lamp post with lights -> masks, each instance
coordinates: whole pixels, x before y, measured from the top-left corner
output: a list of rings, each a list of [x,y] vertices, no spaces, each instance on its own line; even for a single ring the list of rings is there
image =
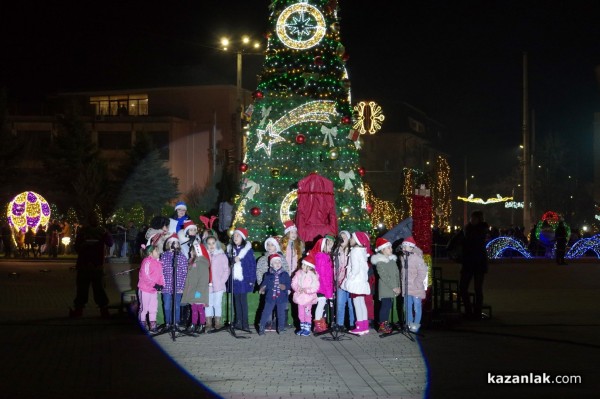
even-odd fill
[[[237,156],[238,160],[241,160],[245,152],[246,140],[245,136],[242,132],[242,117],[245,107],[242,91],[242,78],[243,56],[245,54],[262,54],[258,52],[261,46],[260,42],[254,41],[247,35],[243,35],[239,41],[234,41],[226,37],[221,38],[221,49],[224,51],[232,51],[236,53],[237,62],[236,79],[237,102],[238,112],[236,123],[236,133],[241,140],[237,150]]]

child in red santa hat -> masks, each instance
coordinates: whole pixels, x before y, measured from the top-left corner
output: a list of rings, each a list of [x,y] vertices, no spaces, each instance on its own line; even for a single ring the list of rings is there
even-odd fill
[[[369,283],[369,270],[368,257],[372,254],[369,237],[365,232],[353,232],[350,242],[351,247],[346,277],[341,287],[350,293],[353,300],[356,320],[356,328],[349,333],[359,335],[367,334],[369,331],[367,308],[365,302],[365,296],[370,295],[371,291]]]
[[[392,252],[392,244],[384,238],[381,237],[376,240],[376,254],[371,257],[371,263],[376,267],[379,278],[378,287],[378,294],[381,304],[379,315],[379,333],[391,333],[392,329],[389,323],[390,312],[393,305],[393,301],[400,293],[400,279],[399,270],[396,262],[397,258]]]
[[[253,292],[256,281],[256,262],[251,244],[248,240],[248,230],[238,226],[234,231],[232,237],[233,243],[227,246],[227,255],[231,257],[233,262],[233,266],[232,270],[233,276],[233,285],[228,287],[233,294],[235,310],[235,328],[249,331],[248,308],[247,294]]]

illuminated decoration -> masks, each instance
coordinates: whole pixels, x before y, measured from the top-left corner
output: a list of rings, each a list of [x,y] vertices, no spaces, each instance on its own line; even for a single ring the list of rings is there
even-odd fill
[[[359,167],[358,170],[358,172],[360,176],[364,176],[366,172],[365,168],[363,167]]]
[[[253,99],[258,100],[262,99],[264,97],[264,93],[258,90],[257,90],[252,93],[252,95]]]
[[[280,176],[280,169],[276,168],[271,171],[271,176],[274,178],[279,178]]]
[[[296,202],[298,195],[298,190],[296,189],[291,191],[286,195],[281,203],[280,212],[280,219],[282,224],[289,220],[293,220],[294,218],[295,212],[292,211],[292,205]]]
[[[342,210],[342,214],[345,216],[349,214],[350,212],[350,208],[348,207],[343,207]]]
[[[529,259],[533,257],[525,247],[522,242],[512,237],[506,236],[502,236],[494,239],[490,241],[486,244],[486,249],[489,259],[497,259],[501,258],[508,250],[511,257],[512,255],[511,251],[520,253],[523,257]]]
[[[296,194],[289,194],[301,180],[313,172],[330,180],[333,184],[336,217],[342,222],[339,227],[351,231],[370,231],[372,226],[366,207],[362,177],[357,172],[359,165],[358,143],[347,139],[352,125],[352,107],[350,101],[350,81],[343,58],[345,50],[341,42],[341,30],[330,29],[331,24],[340,23],[337,12],[325,12],[328,2],[287,0],[271,2],[268,41],[263,65],[256,90],[264,94],[261,100],[254,100],[254,109],[247,124],[246,149],[242,158],[248,169],[240,178],[241,186],[245,179],[258,185],[259,191],[246,186],[234,203],[234,225],[244,226],[252,239],[261,241],[271,235],[282,235],[283,221],[295,219],[297,205]],[[312,39],[312,30],[301,34],[301,14],[291,11],[311,8],[323,15],[324,34],[321,40],[307,51],[291,47],[288,38],[308,42]],[[304,17],[310,27],[316,20],[311,13],[305,12]],[[340,178],[340,171],[347,174],[350,170],[355,174],[354,179]],[[251,209],[256,207],[262,211],[259,216],[251,216]],[[349,213],[343,217],[343,207],[348,207]],[[283,26],[282,22],[295,25],[291,28]],[[276,33],[284,28],[287,36]],[[273,170],[279,170],[278,177],[274,177]],[[345,115],[349,124],[342,123]]]
[[[246,172],[248,169],[248,164],[244,163],[241,163],[239,167],[239,170],[242,172]]]
[[[507,201],[505,204],[505,208],[512,208],[516,209],[525,207],[523,202],[510,201]]]
[[[596,257],[600,259],[600,233],[589,238],[583,238],[574,243],[566,254],[565,258],[571,259],[583,257],[586,253],[590,251],[595,253]]]
[[[66,247],[70,244],[71,238],[69,237],[64,237],[62,238],[61,239],[61,243]]]
[[[373,101],[366,102],[362,101],[357,104],[354,108],[354,110],[357,115],[356,121],[353,126],[360,134],[367,134],[365,133],[373,134],[377,133],[382,127],[382,122],[386,119],[382,112],[382,107]]]
[[[279,39],[288,47],[299,50],[305,50],[316,46],[325,37],[326,31],[326,22],[322,13],[314,6],[303,2],[299,2],[291,5],[283,10],[279,16],[276,26],[276,32]]]
[[[374,195],[369,185],[364,183],[365,198],[368,205],[371,209],[365,208],[370,217],[371,221],[374,226],[381,222],[382,222],[385,228],[390,229],[400,223],[400,214],[395,205],[390,201],[381,200]]]
[[[32,191],[28,191],[19,194],[7,205],[7,220],[11,227],[24,232],[31,227],[35,232],[40,225],[45,226],[48,224],[51,214],[50,206],[46,200],[40,195]]]
[[[432,240],[433,240],[431,227],[432,223],[432,199],[430,196],[422,195],[413,195],[412,205],[413,204],[412,214],[413,222],[413,236],[417,245],[423,252],[423,257],[428,269],[428,278],[427,285],[431,287],[432,281]]]
[[[595,215],[595,219],[600,221],[600,215]]]
[[[543,214],[541,219],[536,225],[535,232],[536,238],[546,246],[554,245],[554,238],[555,231],[560,221],[560,215],[556,212],[552,211],[548,211]],[[571,231],[570,227],[567,223],[563,221],[563,223],[566,229],[566,235],[567,239],[571,236]]]
[[[481,199],[483,198],[475,198],[473,194],[471,194],[467,197],[460,197],[460,195],[457,199],[465,202],[476,203],[484,205],[502,202],[511,201],[513,200],[513,197],[503,197],[499,195],[498,193],[496,197],[489,198],[486,200]]]
[[[286,140],[280,136],[285,131],[299,124],[309,122],[332,123],[330,117],[336,115],[335,102],[331,101],[313,101],[302,105],[291,110],[275,122],[270,121],[267,125],[266,129],[257,129],[258,142],[254,149],[256,152],[260,149],[264,149],[268,156],[271,156],[272,145]],[[266,135],[269,139],[268,142],[264,141]]]
[[[441,229],[444,229],[450,225],[450,219],[452,212],[452,196],[450,175],[451,171],[450,167],[446,158],[438,156],[435,163],[435,178],[432,184],[432,193],[433,207],[436,211],[434,215],[434,224]]]
[[[261,209],[258,207],[253,207],[251,210],[251,215],[257,217],[255,216],[259,216],[261,213]]]

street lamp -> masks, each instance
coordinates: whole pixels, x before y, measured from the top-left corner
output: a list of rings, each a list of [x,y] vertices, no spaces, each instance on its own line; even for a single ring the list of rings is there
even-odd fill
[[[254,41],[247,35],[242,35],[239,41],[235,41],[231,40],[227,37],[222,37],[221,40],[222,51],[228,51],[230,50],[236,53],[237,59],[236,89],[237,91],[237,103],[239,114],[236,123],[236,133],[240,138],[241,142],[237,152],[238,161],[242,161],[242,156],[245,151],[246,139],[244,134],[242,134],[241,123],[242,117],[245,107],[242,91],[242,54],[259,54],[256,52],[260,49],[261,45],[259,41]],[[252,49],[254,53],[248,51]]]

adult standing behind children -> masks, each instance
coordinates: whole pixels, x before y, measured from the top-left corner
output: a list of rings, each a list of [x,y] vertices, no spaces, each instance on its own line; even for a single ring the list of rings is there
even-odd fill
[[[249,330],[248,313],[248,305],[247,294],[253,292],[256,281],[256,262],[251,244],[248,240],[248,232],[245,228],[237,227],[234,231],[232,239],[233,243],[230,243],[227,248],[227,254],[232,257],[233,265],[233,284],[228,288],[233,294],[233,299],[235,310],[235,322],[234,327],[238,329]]]
[[[89,224],[83,227],[77,237],[75,245],[78,256],[76,263],[76,297],[74,300],[74,308],[70,312],[70,317],[81,317],[84,308],[88,301],[89,287],[92,286],[94,302],[98,305],[102,317],[109,317],[108,306],[109,300],[104,289],[102,280],[104,273],[104,267],[103,269],[106,248],[110,248],[113,244],[112,237],[104,227],[100,226],[96,216],[93,212],[89,218]]]
[[[465,308],[465,317],[477,320],[481,319],[481,314],[483,303],[483,288],[484,276],[488,269],[488,265],[486,245],[486,236],[489,231],[489,226],[484,220],[483,211],[472,211],[470,221],[465,227],[464,232],[462,267],[460,273],[459,290],[462,302]],[[469,295],[469,287],[471,279],[474,279],[475,302],[472,306]]]

